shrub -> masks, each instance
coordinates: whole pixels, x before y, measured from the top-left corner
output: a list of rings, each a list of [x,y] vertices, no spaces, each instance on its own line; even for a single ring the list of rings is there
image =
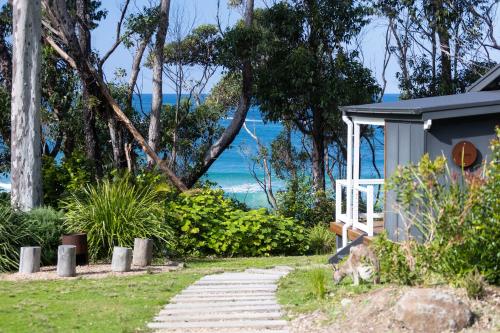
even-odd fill
[[[41,259],[43,264],[52,264],[56,263],[57,255],[57,249],[60,243],[60,236],[65,233],[63,222],[64,214],[50,207],[35,208],[31,211],[23,214],[22,218],[31,238],[31,245],[38,245],[42,247],[42,257]]]
[[[486,288],[485,290],[486,285],[485,281],[482,275],[478,272],[477,268],[467,273],[461,282],[460,285],[464,287],[466,291],[469,298],[476,299],[482,299],[486,294]]]
[[[380,266],[380,278],[382,282],[389,282],[406,285],[415,285],[422,282],[423,271],[414,253],[418,250],[419,244],[413,240],[399,244],[393,242],[388,239],[386,234],[382,233],[375,238],[373,244],[373,248],[379,260]]]
[[[497,129],[497,137],[492,143],[492,161],[484,166],[482,172],[463,172],[461,176],[450,173],[446,160],[442,156],[432,162],[426,154],[417,165],[410,165],[399,169],[390,181],[389,188],[395,191],[399,205],[398,209],[405,222],[407,229],[414,228],[420,231],[422,243],[409,246],[412,255],[421,266],[422,272],[427,274],[436,273],[451,282],[459,281],[476,270],[490,283],[500,283],[500,198],[500,129]],[[387,245],[387,251],[393,254],[399,251]]]
[[[335,235],[334,233],[330,231],[328,227],[323,223],[319,223],[311,228],[307,229],[307,241],[310,253],[317,254],[325,254],[334,252],[336,244]]]
[[[134,238],[138,237],[154,239],[157,246],[164,246],[172,240],[172,231],[164,222],[164,209],[159,190],[147,185],[139,187],[133,184],[125,177],[113,181],[105,180],[94,186],[86,186],[81,193],[75,193],[62,203],[66,211],[65,224],[69,232],[86,232],[88,237],[89,255],[94,260],[108,257],[112,254],[113,246],[119,246],[133,247]]]
[[[308,280],[310,287],[311,294],[318,300],[325,298],[327,290],[327,285],[329,277],[328,276],[324,269],[318,268],[310,271],[308,275]]]
[[[10,204],[0,204],[0,271],[11,271],[18,268],[20,247],[27,245],[32,237],[30,237],[29,231],[25,224],[21,214],[11,209]]]
[[[167,204],[166,213],[167,223],[173,227],[176,233],[176,243],[173,254],[182,255],[197,256],[201,255],[240,256],[253,256],[277,254],[294,254],[302,252],[304,247],[304,227],[291,218],[270,214],[264,209],[246,211],[241,209],[231,200],[224,197],[222,191],[218,190],[202,189],[181,194],[176,200],[171,201]]]
[[[327,192],[316,192],[311,186],[310,180],[306,176],[301,176],[287,182],[286,190],[277,193],[278,212],[284,216],[296,219],[303,222],[306,227],[312,227],[320,223],[330,223],[335,213],[335,202],[332,198],[331,193]]]

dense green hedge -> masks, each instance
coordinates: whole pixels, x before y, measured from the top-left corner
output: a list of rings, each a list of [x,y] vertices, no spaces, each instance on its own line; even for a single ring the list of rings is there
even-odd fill
[[[176,232],[176,245],[174,249],[176,255],[191,256],[207,255],[230,256],[255,256],[277,254],[300,254],[306,250],[305,230],[302,224],[290,218],[269,214],[266,209],[251,210],[247,211],[242,209],[231,200],[224,197],[222,191],[206,189],[181,194],[178,198],[168,203],[166,210],[166,221]]]

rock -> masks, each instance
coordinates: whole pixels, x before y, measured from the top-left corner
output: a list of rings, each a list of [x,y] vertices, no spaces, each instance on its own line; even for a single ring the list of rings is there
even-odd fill
[[[350,305],[352,302],[352,300],[345,298],[343,298],[340,303],[342,307],[346,307]]]
[[[431,332],[458,331],[472,324],[473,316],[468,306],[452,294],[434,289],[430,288],[412,289],[404,293],[395,306],[395,318],[402,323],[407,328],[417,332]]]

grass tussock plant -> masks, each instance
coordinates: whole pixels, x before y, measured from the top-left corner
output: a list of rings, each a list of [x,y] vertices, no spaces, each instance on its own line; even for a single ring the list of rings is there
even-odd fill
[[[317,268],[319,269],[314,269],[308,272],[308,278],[310,286],[310,291],[314,298],[321,300],[325,298],[327,291],[327,286],[329,278],[327,272],[323,269]]]
[[[20,214],[12,209],[9,204],[0,204],[0,271],[5,272],[14,270],[18,267],[20,247],[26,245],[26,242],[30,237],[29,231],[24,222]]]
[[[312,227],[307,230],[307,240],[309,248],[309,252],[313,254],[321,254],[334,253],[336,245],[335,234],[329,230],[328,226],[324,223],[320,223]]]
[[[386,280],[408,284],[419,283],[434,275],[440,275],[445,281],[458,285],[465,280],[471,281],[471,274],[480,275],[489,283],[500,284],[500,138],[500,129],[497,129],[497,136],[491,146],[491,162],[483,164],[482,168],[474,172],[463,171],[461,175],[450,172],[446,159],[442,156],[432,161],[426,154],[417,165],[410,165],[399,169],[390,181],[389,187],[397,195],[398,209],[406,227],[404,231],[407,240],[399,246],[383,240],[376,243],[376,248],[381,261],[381,273]]]
[[[164,222],[164,204],[161,191],[155,187],[147,185],[138,186],[133,184],[126,176],[112,181],[104,180],[93,186],[87,186],[79,193],[75,193],[62,203],[66,212],[65,219],[65,225],[70,232],[87,232],[89,252],[91,259],[109,258],[114,246],[121,246],[132,247],[135,237],[154,239],[157,248],[169,244],[172,239],[172,231]]]

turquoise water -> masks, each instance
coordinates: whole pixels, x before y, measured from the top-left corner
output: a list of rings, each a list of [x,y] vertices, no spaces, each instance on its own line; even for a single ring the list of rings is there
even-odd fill
[[[208,180],[215,182],[230,196],[245,203],[251,207],[268,207],[265,195],[251,174],[250,169],[252,163],[251,158],[256,152],[256,144],[246,131],[242,129],[231,145],[210,168],[206,176]],[[258,107],[252,107],[249,111],[247,118],[247,127],[259,137],[264,144],[268,145],[278,136],[283,126],[279,123],[263,123]],[[361,144],[361,160],[362,178],[377,178],[376,174],[372,165],[371,155],[367,142]],[[380,171],[383,172],[383,141],[384,137],[382,129],[376,131],[376,164]],[[142,109],[145,113],[149,113],[151,106],[151,94],[143,94],[140,99],[135,95],[134,102],[134,107],[139,108],[142,100]],[[175,94],[165,94],[163,100],[165,104],[175,104]],[[284,188],[284,183],[275,178],[272,184],[276,192]],[[383,101],[393,101],[398,99],[398,94],[386,94]],[[0,175],[0,191],[3,183],[9,183],[9,175]],[[300,134],[295,134],[291,140],[300,148]],[[225,126],[230,123],[230,118],[220,121]],[[263,171],[256,168],[257,176],[263,177]]]
[[[230,196],[244,202],[251,207],[268,207],[265,195],[249,171],[252,164],[251,157],[256,151],[256,144],[246,131],[242,129],[231,146],[224,152],[208,171],[206,178],[211,181],[215,182]],[[283,126],[279,123],[263,123],[258,107],[254,107],[249,110],[247,117],[247,127],[258,136],[263,143],[268,145],[278,136]],[[362,178],[377,178],[376,173],[372,165],[371,153],[365,141],[361,147]],[[376,133],[376,165],[383,174],[383,160],[384,156],[383,147],[383,131],[379,129]],[[142,97],[142,108],[147,114],[151,107],[151,95],[145,93]],[[164,104],[175,104],[175,95],[166,94],[163,99]],[[273,182],[274,189],[278,191],[284,188],[284,183],[276,178]],[[398,99],[398,94],[386,94],[383,101],[393,101]],[[293,138],[295,144],[300,147],[300,137],[297,133]],[[263,170],[256,169],[257,176],[263,177]],[[225,127],[231,119],[221,121]],[[138,97],[135,101],[137,107]]]

